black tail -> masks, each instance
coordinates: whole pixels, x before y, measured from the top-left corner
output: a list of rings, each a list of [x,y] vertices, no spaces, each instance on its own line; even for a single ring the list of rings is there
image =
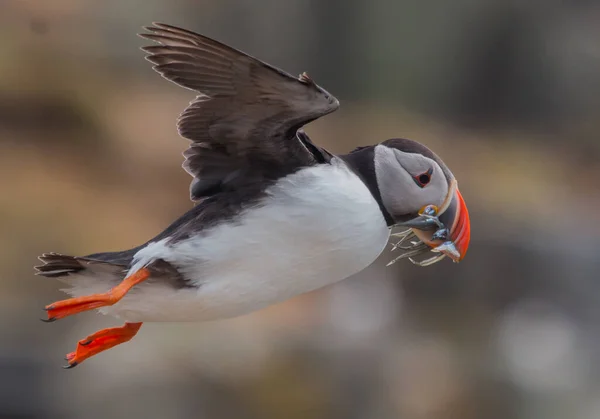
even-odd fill
[[[54,253],[46,253],[38,258],[44,264],[34,267],[37,275],[48,277],[57,278],[79,273],[85,270],[90,269],[94,271],[103,271],[111,273],[124,272],[128,268],[128,263],[119,263],[111,261],[107,261],[88,257],[82,257],[70,256]]]

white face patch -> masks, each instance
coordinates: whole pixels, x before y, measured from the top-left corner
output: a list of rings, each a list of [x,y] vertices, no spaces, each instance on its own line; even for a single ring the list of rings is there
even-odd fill
[[[393,218],[399,218],[408,215],[416,214],[423,206],[433,204],[437,206],[442,204],[448,192],[448,186],[446,178],[439,165],[433,160],[418,153],[408,153],[382,145],[377,145],[374,151],[374,163],[377,182],[383,203],[387,210]],[[431,170],[430,182],[422,187],[418,185],[414,178]]]

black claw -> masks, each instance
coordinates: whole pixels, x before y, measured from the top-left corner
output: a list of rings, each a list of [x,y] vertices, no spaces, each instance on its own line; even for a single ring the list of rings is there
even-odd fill
[[[53,305],[49,305],[51,306],[44,307],[44,310],[48,311],[54,309],[54,306]]]
[[[76,362],[74,362],[68,365],[64,366],[63,365],[63,369],[70,369],[75,367],[79,364]]]
[[[92,344],[92,340],[88,340],[88,341],[81,343],[82,342],[78,343],[83,346],[86,346],[90,344],[91,342]]]
[[[46,319],[40,318],[40,320],[44,322],[49,323],[53,322],[57,320],[57,318],[53,317],[51,318]]]

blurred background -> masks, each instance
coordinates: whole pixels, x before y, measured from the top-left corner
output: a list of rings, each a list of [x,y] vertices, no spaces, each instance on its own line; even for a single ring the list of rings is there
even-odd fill
[[[486,0],[424,1],[345,0],[0,0],[0,418],[143,418],[488,419],[600,419],[600,290],[598,249],[600,245],[600,2],[589,0],[552,1]],[[119,325],[119,321],[90,312],[49,325],[39,321],[43,306],[63,297],[59,282],[32,275],[37,255],[49,251],[78,255],[128,248],[148,240],[190,207],[187,175],[180,167],[187,142],[176,135],[175,120],[194,94],[161,79],[144,59],[136,33],[152,21],[162,21],[210,35],[295,74],[305,71],[342,101],[338,111],[306,128],[314,141],[337,153],[397,136],[420,140],[444,158],[458,179],[472,218],[472,241],[468,257],[458,265],[446,261],[425,269],[404,262],[384,268],[393,255],[386,251],[375,265],[347,281],[235,320],[201,324],[146,324],[133,342],[110,350],[67,372],[61,369],[63,355],[74,349],[76,341],[101,328]]]

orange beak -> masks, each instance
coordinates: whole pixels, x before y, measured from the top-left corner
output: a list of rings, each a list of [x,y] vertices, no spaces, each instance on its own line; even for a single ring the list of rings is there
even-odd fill
[[[450,202],[445,210],[438,218],[449,230],[449,236],[448,241],[438,240],[432,240],[432,232],[413,229],[418,238],[432,248],[437,250],[450,258],[455,262],[461,261],[465,256],[469,247],[470,237],[470,220],[468,211],[464,200],[457,187],[455,187],[450,198]]]
[[[440,221],[450,228],[450,241],[453,242],[459,255],[458,256],[446,253],[448,256],[456,262],[458,262],[464,258],[468,249],[470,241],[470,219],[466,204],[458,188],[455,189],[455,194],[449,207],[440,217]]]

